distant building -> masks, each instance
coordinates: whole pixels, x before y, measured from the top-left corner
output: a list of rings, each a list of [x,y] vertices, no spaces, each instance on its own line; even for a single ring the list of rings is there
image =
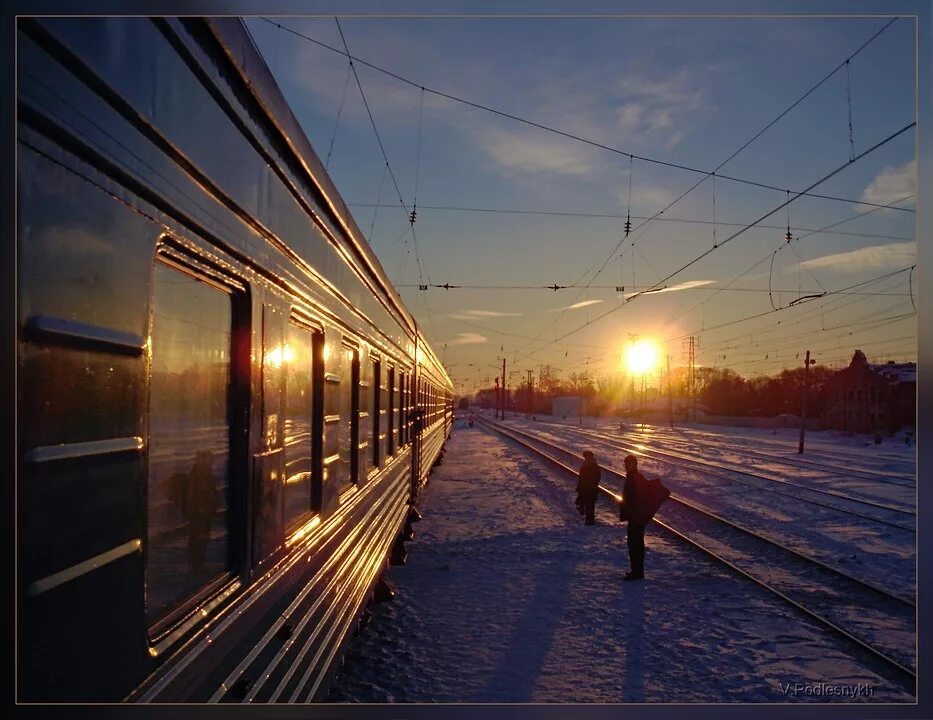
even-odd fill
[[[567,396],[563,397],[554,398],[552,402],[552,415],[559,417],[576,417],[581,416],[585,411],[585,402],[583,398],[579,396]]]
[[[824,427],[859,433],[883,433],[894,434],[900,427],[916,425],[916,363],[897,363],[890,361],[886,364],[870,364],[862,351],[856,350],[848,367],[837,372],[827,384],[827,393],[825,409],[821,419]]]

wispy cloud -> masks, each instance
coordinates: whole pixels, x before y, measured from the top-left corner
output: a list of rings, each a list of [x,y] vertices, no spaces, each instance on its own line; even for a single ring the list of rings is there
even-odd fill
[[[862,193],[861,200],[865,202],[887,205],[916,192],[916,161],[912,160],[899,167],[891,166],[884,168],[875,178]],[[859,209],[864,209],[859,206],[854,206]]]
[[[916,243],[912,241],[906,241],[862,248],[856,250],[832,254],[802,262],[801,266],[810,269],[822,268],[849,273],[871,270],[893,269],[910,265],[916,261]]]
[[[522,130],[507,130],[499,128],[488,128],[477,134],[476,141],[496,164],[508,171],[528,173],[545,171],[577,176],[582,176],[591,173],[595,167],[593,153],[574,141]]]
[[[652,214],[665,207],[675,196],[674,192],[656,185],[633,183],[631,200],[633,214]],[[628,187],[627,180],[622,182],[617,195],[620,207],[628,208]]]
[[[661,288],[656,290],[652,290],[650,294],[688,290],[709,285],[714,284],[715,280],[691,280],[670,286]],[[639,293],[627,293],[620,297],[629,298]]]
[[[550,309],[549,312],[558,312],[560,311],[577,309],[585,307],[604,302],[602,299],[591,299],[582,301],[566,306]]]
[[[684,68],[674,74],[666,77],[651,77],[627,74],[617,81],[616,90],[621,103],[616,110],[618,128],[627,135],[636,137],[650,135],[662,140],[670,150],[685,138],[685,129],[696,114],[710,110],[711,104],[705,86],[694,73]]]
[[[485,343],[489,340],[484,336],[477,333],[459,333],[456,338],[445,343],[449,345],[480,344]]]
[[[520,316],[522,313],[506,312],[483,310],[463,310],[461,314],[479,317],[495,317],[516,316]]]
[[[464,310],[449,314],[448,317],[458,320],[472,320],[505,317],[519,317],[523,313],[504,312],[485,310]]]

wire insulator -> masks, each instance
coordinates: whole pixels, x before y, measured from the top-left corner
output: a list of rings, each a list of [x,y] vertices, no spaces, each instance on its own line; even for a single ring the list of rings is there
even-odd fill
[[[417,217],[416,209],[413,209],[409,215],[409,220],[411,225],[414,225],[416,221]]]

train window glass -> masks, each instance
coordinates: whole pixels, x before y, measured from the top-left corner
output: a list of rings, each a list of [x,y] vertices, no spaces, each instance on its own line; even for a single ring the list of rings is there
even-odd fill
[[[344,346],[341,367],[339,390],[339,408],[338,459],[334,464],[332,478],[339,493],[358,481],[358,453],[354,451],[358,443],[359,425],[359,351],[355,348]]]
[[[405,417],[406,417],[404,396],[406,376],[405,373],[399,373],[397,410],[398,416],[398,420],[397,424],[398,430],[398,444],[399,448],[403,448],[406,444],[405,427]]]
[[[402,425],[404,432],[404,442],[406,446],[410,444],[410,398],[411,374],[406,374],[403,379],[403,384],[402,417]]]
[[[259,427],[261,435],[260,455],[254,459],[255,476],[252,494],[253,519],[252,548],[253,557],[257,563],[266,558],[282,545],[284,539],[283,518],[283,483],[282,479],[284,454],[282,426],[284,413],[286,322],[280,311],[271,305],[265,303],[262,308],[261,423]]]
[[[149,473],[147,494],[146,611],[150,626],[210,582],[231,570],[229,494],[230,456],[230,396],[233,308],[232,295],[213,284],[157,261],[154,267],[151,336],[151,377],[149,429]]]
[[[396,376],[394,368],[389,368],[388,373],[387,385],[383,395],[386,400],[386,418],[387,422],[386,441],[386,455],[391,456],[395,454],[397,425],[395,421],[395,388]]]
[[[310,331],[291,322],[288,326],[283,354],[286,376],[286,399],[284,417],[284,443],[285,447],[284,472],[284,525],[287,530],[292,530],[310,514],[312,509],[312,486],[314,471],[312,457],[312,413],[314,393],[314,334]]]
[[[342,359],[340,353],[329,353],[324,361],[323,434],[323,462],[322,483],[329,489],[323,493],[328,496],[331,484],[335,487],[341,486],[341,474],[348,476],[350,468],[341,466],[340,435],[342,428],[341,407],[342,399],[341,386],[342,388],[341,374],[333,371],[340,369],[339,363]]]
[[[375,365],[376,373],[374,384],[374,394],[376,419],[375,426],[375,435],[377,439],[375,457],[377,468],[383,464],[387,455],[387,439],[388,429],[386,387],[388,372],[380,362]]]
[[[362,375],[359,381],[359,416],[360,430],[358,447],[359,453],[359,480],[364,482],[374,463],[375,427],[375,401],[374,396],[376,391],[374,376],[377,371],[376,364],[371,358],[361,370]]]
[[[383,431],[385,426],[382,416],[384,412],[384,405],[382,401],[381,386],[383,382],[382,373],[382,363],[375,359],[372,363],[372,388],[371,395],[373,404],[372,409],[373,416],[372,421],[372,456],[374,468],[378,468],[381,464]]]

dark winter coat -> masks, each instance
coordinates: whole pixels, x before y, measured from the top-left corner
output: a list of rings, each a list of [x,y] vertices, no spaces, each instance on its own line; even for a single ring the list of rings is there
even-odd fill
[[[639,504],[639,488],[644,488],[647,480],[637,469],[633,472],[627,472],[625,482],[623,488],[623,502],[620,511],[620,519],[641,524],[642,514],[641,508]]]
[[[595,502],[598,496],[598,491],[601,473],[601,469],[595,460],[585,459],[580,467],[577,488],[578,498],[580,502],[585,503]]]

